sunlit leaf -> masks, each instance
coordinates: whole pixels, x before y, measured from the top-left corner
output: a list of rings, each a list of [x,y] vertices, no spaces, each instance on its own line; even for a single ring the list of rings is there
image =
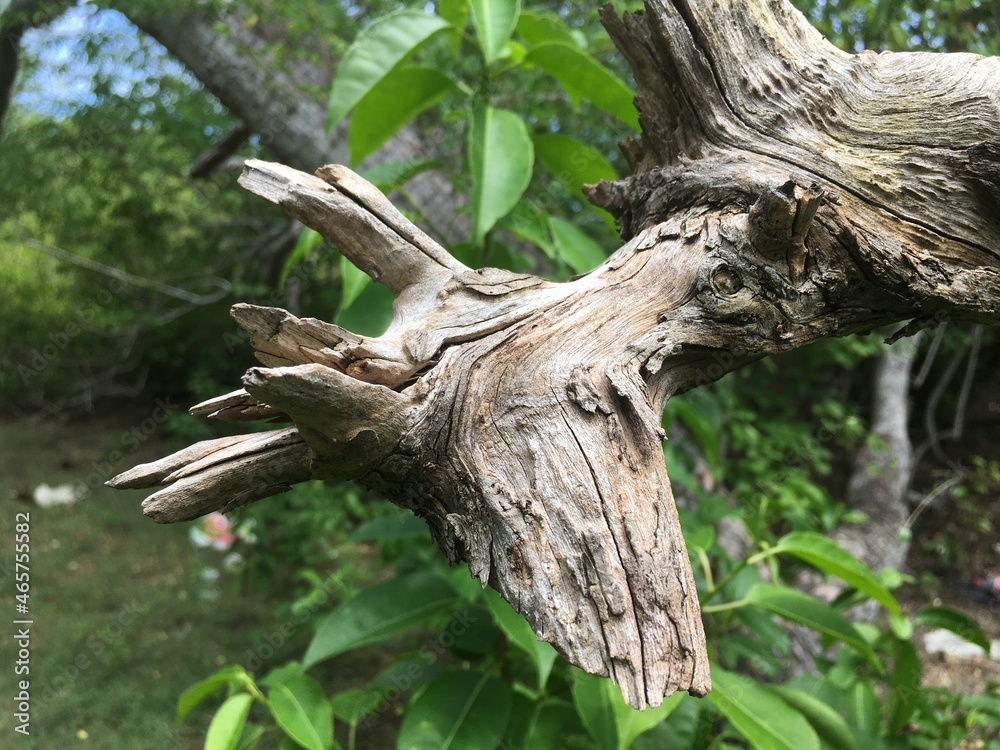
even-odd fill
[[[299,233],[294,248],[282,267],[280,282],[283,284],[291,270],[299,263],[307,258],[323,240],[322,236],[314,230],[304,226]]]
[[[178,700],[177,709],[177,719],[179,724],[183,722],[187,715],[193,708],[222,687],[231,684],[235,685],[252,683],[251,677],[242,666],[232,665],[224,668],[207,678],[197,683],[184,691]]]
[[[413,159],[401,160],[378,165],[360,172],[360,176],[372,183],[383,193],[388,193],[403,185],[411,179],[424,171],[442,166],[437,160],[419,158]]]
[[[238,693],[228,698],[220,707],[212,719],[208,728],[205,741],[205,750],[234,750],[238,745],[253,699],[249,693]]]
[[[508,214],[499,221],[498,225],[527,241],[539,249],[549,258],[553,260],[557,259],[558,253],[552,239],[551,231],[549,227],[549,215],[533,203],[527,200],[520,200]]]
[[[857,682],[847,693],[845,704],[848,722],[864,737],[873,738],[878,737],[880,730],[880,719],[881,711],[878,699],[869,684],[862,682]]]
[[[331,91],[327,127],[331,129],[381,80],[397,65],[417,48],[435,34],[451,26],[438,16],[415,10],[401,10],[374,21],[361,31],[338,65],[336,77]]]
[[[468,15],[468,5],[467,0],[438,0],[436,6],[438,14],[447,21],[456,29],[460,30],[465,28],[466,22]]]
[[[604,249],[584,232],[569,222],[559,217],[551,216],[549,220],[550,230],[561,259],[575,271],[580,274],[589,271],[604,261],[606,257]]]
[[[571,29],[557,16],[551,13],[532,11],[522,11],[517,21],[516,32],[530,48],[553,42],[577,46],[577,41]]]
[[[530,181],[534,159],[532,143],[523,120],[513,112],[484,105],[474,109],[469,132],[469,159],[472,175],[473,240],[479,243],[500,218],[507,214],[517,203]]]
[[[638,114],[633,104],[633,91],[613,73],[578,47],[563,43],[547,43],[531,49],[526,58],[526,62],[539,67],[561,83],[575,105],[584,98],[634,130],[638,130]]]
[[[356,266],[347,258],[342,256],[340,266],[342,285],[341,311],[350,308],[362,293],[372,282],[371,277]]]
[[[575,677],[572,688],[573,701],[581,720],[593,739],[601,750],[625,750],[630,747],[637,737],[665,720],[683,698],[683,693],[676,693],[664,699],[660,706],[639,711],[626,704],[619,687],[609,679],[598,677],[579,671]]]
[[[946,607],[925,607],[917,612],[913,618],[913,624],[944,629],[949,631],[982,648],[986,653],[990,653],[990,644],[978,623],[963,613]]]
[[[921,689],[922,669],[919,657],[911,641],[895,639],[894,644],[894,664],[889,678],[888,727],[890,734],[896,734],[905,728],[917,707]]]
[[[795,589],[768,583],[758,583],[751,588],[744,597],[745,601],[762,607],[787,619],[843,641],[875,661],[875,657],[868,643],[849,621],[845,617],[828,605],[815,598]]]
[[[437,103],[454,85],[451,78],[432,68],[420,66],[398,66],[382,78],[357,104],[351,117],[348,133],[348,141],[352,163],[356,164],[374,151],[418,114]]]
[[[866,566],[845,550],[829,539],[814,532],[793,532],[778,540],[775,551],[791,554],[825,572],[840,578],[885,606],[893,614],[900,615],[900,608],[895,598]]]
[[[333,745],[333,723],[332,710],[319,684],[312,677],[301,674],[275,686],[268,694],[268,705],[276,721],[286,734],[307,750],[329,750]]]
[[[831,706],[810,694],[796,688],[785,686],[771,686],[770,690],[775,693],[791,706],[803,714],[816,731],[821,740],[835,750],[858,750],[856,739],[847,723]]]
[[[586,200],[583,190],[583,185],[594,184],[602,180],[614,180],[617,176],[613,167],[597,150],[575,138],[560,133],[536,135],[533,139],[534,148],[537,161],[557,179],[564,184],[580,198]],[[613,229],[614,217],[604,211],[600,211]]]
[[[516,612],[511,605],[492,589],[485,589],[483,595],[494,619],[511,643],[529,655],[535,666],[538,679],[538,689],[543,691],[557,656],[555,649],[548,643],[538,640],[534,632],[523,616]]]
[[[520,0],[468,0],[468,5],[484,60],[488,66],[501,56],[516,25],[520,9]]]
[[[707,697],[756,750],[820,750],[820,742],[815,730],[801,713],[763,686],[747,677],[724,670],[713,664],[711,672],[713,687]]]
[[[351,689],[334,695],[330,702],[331,707],[335,716],[342,721],[350,725],[355,726],[365,717],[378,708],[382,700],[380,695],[376,693],[359,689]]]
[[[619,744],[617,724],[615,718],[616,708],[619,701],[624,702],[618,688],[609,680],[581,672],[576,674],[572,687],[573,702],[586,729],[600,750],[618,750]]]

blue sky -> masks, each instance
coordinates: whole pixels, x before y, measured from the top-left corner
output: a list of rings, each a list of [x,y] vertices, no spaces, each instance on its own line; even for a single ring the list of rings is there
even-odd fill
[[[47,27],[29,30],[22,39],[23,59],[36,61],[37,68],[19,81],[15,101],[25,108],[56,117],[68,116],[78,107],[96,102],[95,88],[99,80],[107,81],[113,94],[128,96],[136,86],[145,88],[144,94],[153,95],[159,78],[168,75],[186,80],[193,86],[198,85],[194,78],[158,44],[143,34],[118,12],[99,9],[85,2],[81,2]],[[100,54],[92,54],[96,46]],[[21,72],[29,72],[26,65]]]

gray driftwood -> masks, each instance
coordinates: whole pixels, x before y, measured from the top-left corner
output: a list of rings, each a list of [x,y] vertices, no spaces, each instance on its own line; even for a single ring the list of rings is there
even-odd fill
[[[178,521],[260,499],[307,478],[354,478],[425,518],[442,550],[506,597],[543,637],[584,670],[613,677],[632,706],[655,705],[675,689],[703,695],[711,685],[697,597],[661,453],[660,410],[670,396],[708,382],[752,360],[824,338],[909,320],[908,331],[942,318],[995,322],[1000,301],[1000,61],[968,55],[842,53],[831,46],[782,0],[679,0],[647,2],[646,11],[620,19],[607,9],[603,21],[635,73],[643,134],[622,144],[635,175],[588,188],[591,199],[620,217],[624,246],[583,278],[561,284],[495,269],[467,269],[394,209],[374,188],[343,167],[325,166],[314,177],[273,163],[249,162],[240,183],[316,230],[395,295],[393,323],[385,335],[372,339],[276,309],[239,305],[233,309],[264,366],[248,371],[241,390],[194,408],[194,412],[238,420],[287,415],[294,427],[200,444],[115,478],[113,487],[163,486],[143,504],[157,522]]]

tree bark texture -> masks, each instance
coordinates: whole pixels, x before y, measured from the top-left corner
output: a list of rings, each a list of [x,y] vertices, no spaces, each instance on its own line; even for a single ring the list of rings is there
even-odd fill
[[[451,560],[467,560],[474,575],[495,588],[572,662],[595,674],[612,676],[632,706],[655,705],[675,689],[703,695],[711,686],[696,590],[662,459],[660,413],[669,396],[711,381],[752,360],[823,338],[910,320],[912,329],[937,316],[995,322],[1000,293],[996,254],[1000,245],[1000,61],[967,55],[845,54],[826,43],[791,6],[780,0],[647,1],[645,11],[620,18],[605,9],[604,23],[634,70],[643,134],[622,144],[636,174],[625,180],[590,187],[590,197],[619,216],[625,244],[596,270],[565,284],[495,269],[468,269],[398,213],[374,188],[343,167],[325,166],[312,176],[268,162],[248,162],[241,183],[331,240],[349,259],[395,293],[393,322],[383,337],[369,338],[279,310],[239,305],[233,310],[264,366],[249,370],[242,389],[193,409],[223,419],[288,418],[293,427],[203,443],[114,478],[113,487],[160,486],[143,507],[156,521],[171,522],[257,500],[307,478],[354,478],[425,518],[437,542]]]

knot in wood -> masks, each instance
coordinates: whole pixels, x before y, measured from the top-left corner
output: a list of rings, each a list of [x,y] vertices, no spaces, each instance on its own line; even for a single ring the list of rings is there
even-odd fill
[[[728,267],[723,265],[718,267],[713,273],[711,279],[711,283],[714,290],[723,295],[730,296],[742,289],[744,285],[739,275],[734,271]]]

